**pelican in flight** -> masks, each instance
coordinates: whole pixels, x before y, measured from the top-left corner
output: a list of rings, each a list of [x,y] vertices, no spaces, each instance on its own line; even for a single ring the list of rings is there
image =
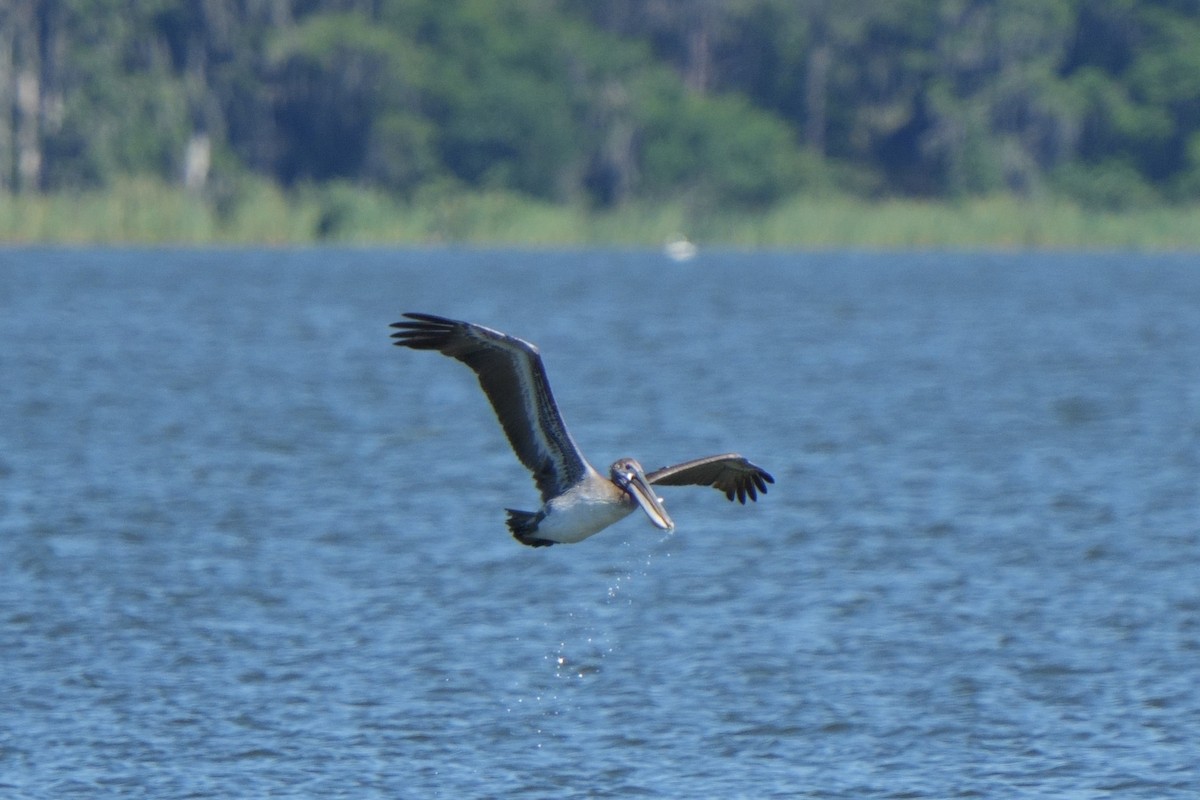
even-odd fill
[[[419,350],[434,350],[467,364],[474,372],[520,462],[531,471],[544,505],[536,512],[508,509],[507,527],[519,542],[534,547],[582,541],[641,508],[656,527],[668,531],[675,526],[652,486],[709,485],[725,493],[730,501],[756,500],[774,480],[769,473],[736,453],[708,456],[645,473],[638,460],[626,457],[613,462],[606,478],[587,461],[572,438],[555,403],[539,351],[534,344],[479,325],[428,314],[405,313],[406,320],[392,324],[394,344]]]

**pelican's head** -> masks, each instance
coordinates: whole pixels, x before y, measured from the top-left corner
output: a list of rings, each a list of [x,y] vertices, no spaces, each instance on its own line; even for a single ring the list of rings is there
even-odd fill
[[[674,524],[647,479],[639,462],[632,458],[623,458],[613,463],[610,469],[611,478],[614,484],[624,491],[641,507],[654,525],[664,530],[674,529]]]

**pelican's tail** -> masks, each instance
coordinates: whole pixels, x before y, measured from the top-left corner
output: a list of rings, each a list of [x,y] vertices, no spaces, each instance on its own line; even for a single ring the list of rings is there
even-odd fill
[[[506,509],[508,514],[507,525],[515,539],[523,544],[534,547],[549,546],[555,543],[550,540],[535,537],[538,525],[545,516],[539,512],[530,512],[510,509]]]

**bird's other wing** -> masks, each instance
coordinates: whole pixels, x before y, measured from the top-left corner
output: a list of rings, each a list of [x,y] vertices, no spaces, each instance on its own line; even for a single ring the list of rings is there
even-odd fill
[[[754,502],[758,493],[767,493],[767,483],[774,483],[774,479],[768,472],[736,453],[731,453],[705,457],[658,469],[646,475],[649,484],[671,486],[688,485],[711,486],[723,492],[730,501],[736,499],[744,505],[747,497]]]

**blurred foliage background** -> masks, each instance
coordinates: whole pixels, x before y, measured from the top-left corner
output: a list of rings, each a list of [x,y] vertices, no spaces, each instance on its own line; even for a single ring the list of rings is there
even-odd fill
[[[0,197],[105,190],[143,180],[186,189],[218,219],[229,219],[265,193],[320,194],[315,233],[334,233],[358,203],[347,192],[435,209],[461,194],[502,195],[603,213],[643,203],[682,202],[690,216],[718,209],[758,213],[802,196],[833,194],[874,200],[903,198],[955,202],[1000,194],[1021,199],[1065,199],[1084,208],[1110,212],[1200,201],[1200,0],[507,0],[3,0],[0,11]]]

